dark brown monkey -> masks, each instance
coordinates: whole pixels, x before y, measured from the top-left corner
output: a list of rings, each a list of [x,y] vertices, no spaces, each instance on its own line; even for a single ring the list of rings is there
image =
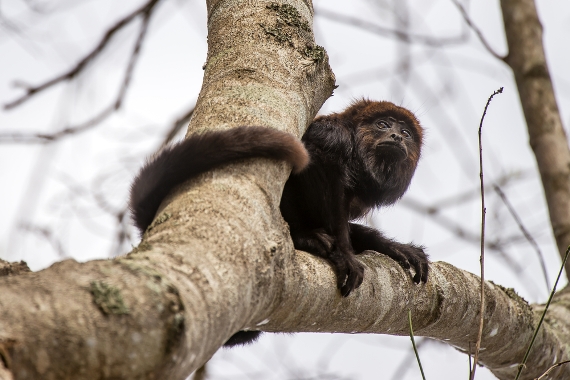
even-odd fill
[[[283,217],[289,223],[291,235],[296,249],[303,250],[326,259],[334,269],[341,294],[346,297],[363,282],[364,268],[355,256],[368,249],[388,255],[406,269],[413,267],[415,272],[413,282],[427,282],[428,259],[421,246],[402,244],[385,237],[381,232],[349,221],[363,217],[370,209],[392,204],[403,196],[409,185],[420,157],[423,130],[413,113],[392,103],[359,100],[342,112],[316,118],[308,128],[302,139],[305,146],[289,134],[262,127],[245,127],[193,136],[161,153],[144,166],[132,185],[130,206],[137,226],[142,234],[151,222],[164,197],[177,185],[201,173],[237,159],[263,157],[288,160],[294,167],[294,172],[285,185],[280,206]],[[257,331],[241,331],[232,336],[225,345],[230,346],[252,342],[261,334]],[[307,151],[310,158],[309,165],[301,171],[307,163]]]

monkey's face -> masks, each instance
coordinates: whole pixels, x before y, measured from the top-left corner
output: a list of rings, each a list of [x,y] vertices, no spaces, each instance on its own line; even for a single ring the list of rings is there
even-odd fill
[[[358,131],[359,144],[361,152],[365,153],[366,161],[374,161],[373,165],[378,170],[380,166],[384,167],[383,163],[390,165],[405,162],[415,168],[419,157],[420,141],[421,137],[417,133],[417,127],[408,121],[403,120],[399,120],[391,116],[382,116],[368,122],[366,122],[359,126]]]
[[[396,115],[384,114],[362,122],[357,128],[358,150],[366,170],[378,183],[393,189],[392,194],[395,200],[403,194],[407,188],[415,170],[420,155],[422,134],[421,127],[412,120]],[[390,203],[393,199],[386,200]]]
[[[375,140],[373,149],[376,155],[381,156],[384,160],[391,161],[398,161],[405,160],[408,156],[408,152],[411,147],[407,145],[413,141],[414,136],[411,129],[404,121],[398,120],[392,117],[384,117],[374,121],[372,128],[369,128],[369,132],[373,135]]]

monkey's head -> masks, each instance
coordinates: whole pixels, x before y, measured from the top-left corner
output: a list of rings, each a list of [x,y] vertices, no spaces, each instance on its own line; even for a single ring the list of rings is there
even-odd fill
[[[402,196],[407,189],[417,166],[420,157],[423,137],[423,129],[414,114],[405,108],[397,106],[390,102],[384,101],[379,102],[364,100],[356,103],[345,111],[352,120],[358,148],[358,153],[367,173],[373,177],[383,191],[381,204],[389,204],[394,202]]]

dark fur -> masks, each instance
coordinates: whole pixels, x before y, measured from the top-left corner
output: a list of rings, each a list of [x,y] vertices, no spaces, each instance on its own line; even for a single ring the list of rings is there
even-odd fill
[[[327,260],[334,269],[341,294],[347,296],[362,283],[364,268],[355,255],[369,249],[388,255],[406,269],[413,267],[415,271],[413,282],[427,281],[428,259],[421,246],[399,243],[385,237],[378,230],[348,222],[362,217],[373,208],[392,204],[404,194],[408,187],[420,157],[423,130],[415,116],[408,110],[390,103],[360,100],[341,113],[318,117],[308,128],[302,139],[304,146],[291,135],[263,127],[240,127],[225,131],[192,136],[180,143],[163,151],[143,167],[132,185],[130,206],[137,226],[142,234],[151,223],[161,202],[174,187],[199,174],[235,160],[254,157],[264,157],[285,160],[291,163],[295,170],[285,185],[280,207],[284,218],[289,224],[292,238],[296,249],[304,250]],[[252,342],[260,336],[259,331],[241,331],[232,336],[225,345],[233,346]],[[311,162],[304,171],[300,171],[308,162],[307,149]]]
[[[142,235],[147,228],[152,222],[161,203],[172,189],[189,179],[227,163],[246,158],[261,157],[284,160],[292,164],[294,172],[302,170],[307,164],[309,160],[307,152],[302,144],[293,136],[287,133],[264,127],[238,127],[224,131],[214,131],[194,135],[177,144],[166,148],[144,165],[134,180],[131,189],[129,205],[132,213],[134,222]]]

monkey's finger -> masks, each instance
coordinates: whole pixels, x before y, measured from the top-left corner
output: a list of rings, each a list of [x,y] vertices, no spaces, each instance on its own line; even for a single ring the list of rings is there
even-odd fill
[[[337,288],[341,290],[341,295],[344,297],[348,296],[352,288],[346,288],[346,285],[349,281],[348,276],[349,278],[349,270],[347,266],[345,261],[339,260],[333,260],[331,256],[331,263],[335,272],[336,277],[337,281]]]
[[[426,261],[422,263],[421,268],[422,266],[422,279],[421,277],[422,282],[426,283],[428,278],[428,274],[429,266],[427,259]]]
[[[421,281],[422,275],[422,269],[421,264],[417,257],[417,256],[412,255],[408,257],[408,259],[415,272],[415,274],[413,278],[413,282],[417,284]]]
[[[398,250],[395,249],[391,250],[391,251],[384,253],[395,261],[399,263],[399,265],[405,269],[410,269],[411,265],[410,267],[409,257],[403,253]]]
[[[353,270],[349,272],[345,285],[341,288],[341,294],[345,297],[347,297],[352,291],[360,286],[363,280],[363,275],[360,273],[356,271]]]

